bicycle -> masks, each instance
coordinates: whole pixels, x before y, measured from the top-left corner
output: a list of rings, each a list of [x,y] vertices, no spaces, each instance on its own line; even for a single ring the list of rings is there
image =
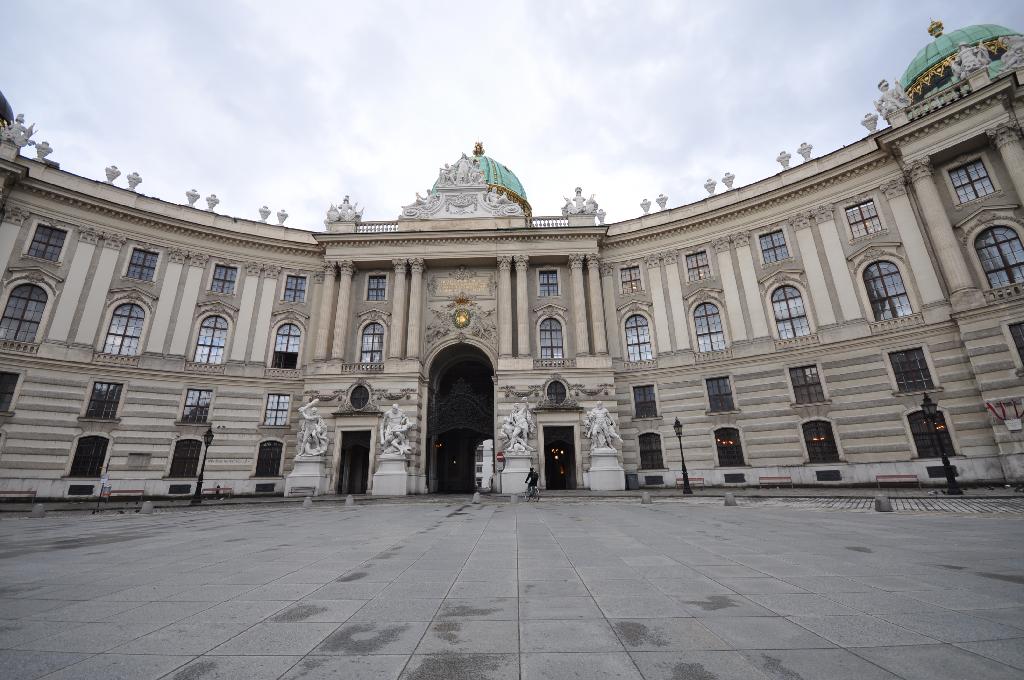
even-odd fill
[[[539,490],[537,486],[531,486],[527,488],[527,492],[524,499],[528,502],[532,500],[539,502],[540,498]]]

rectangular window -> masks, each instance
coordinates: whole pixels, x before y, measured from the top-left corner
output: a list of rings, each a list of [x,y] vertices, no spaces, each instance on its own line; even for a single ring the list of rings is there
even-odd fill
[[[688,280],[692,282],[704,280],[710,278],[711,272],[709,263],[706,251],[702,251],[686,255],[686,265]]]
[[[237,268],[217,264],[214,268],[214,272],[210,290],[216,292],[227,294],[233,294],[235,290],[235,286],[237,278]]]
[[[661,437],[655,433],[647,433],[639,435],[640,469],[651,470],[664,469],[664,466],[661,447]]]
[[[307,280],[305,276],[289,275],[286,278],[283,301],[290,302],[298,302],[300,303],[305,301]]]
[[[271,426],[287,426],[290,403],[290,395],[284,394],[268,394],[264,420],[264,425]]]
[[[852,237],[857,238],[882,231],[882,226],[873,201],[870,200],[863,203],[846,208],[846,216],[851,229]]]
[[[1023,362],[1024,360],[1024,322],[1010,325],[1009,328],[1018,355]],[[0,411],[4,410],[2,407],[2,401],[0,401]]]
[[[934,386],[923,350],[918,348],[889,353],[889,356],[898,387],[900,392],[911,392],[932,389]]]
[[[977,160],[950,170],[949,174],[958,199],[958,203],[965,203],[974,199],[994,193],[994,189],[983,162]]]
[[[764,262],[767,264],[780,261],[789,258],[788,248],[787,248],[784,234],[782,230],[777,230],[760,236],[759,239]]]
[[[206,423],[209,415],[209,408],[212,401],[212,390],[194,389],[188,389],[186,395],[185,403],[182,416],[182,422],[191,423]]]
[[[543,297],[550,296],[559,296],[558,273],[556,270],[543,270],[538,272],[539,278],[539,296]]]
[[[819,403],[825,401],[823,389],[818,371],[817,366],[811,365],[788,369],[793,387],[795,400],[798,404]]]
[[[145,281],[150,281],[154,280],[156,267],[158,259],[158,253],[135,248],[137,249],[133,249],[126,275],[129,278]]]
[[[13,404],[14,393],[19,379],[19,373],[0,372],[0,412],[6,412],[10,411]]]
[[[279,476],[283,449],[283,445],[279,442],[273,441],[264,441],[259,445],[256,469],[254,477],[274,477]]]
[[[387,275],[371,275],[368,277],[367,296],[367,301],[382,301],[386,299]]]
[[[642,286],[640,270],[639,266],[629,266],[621,269],[620,274],[622,293],[625,294],[640,292],[643,290]]]
[[[116,417],[123,385],[118,383],[95,382],[93,387],[86,413],[86,418],[107,419],[112,419]]]
[[[27,254],[30,256],[52,261],[58,261],[66,236],[66,231],[45,225],[38,225],[35,232]]]
[[[730,379],[726,377],[706,379],[706,383],[709,399],[710,411],[715,412],[723,412],[734,411],[735,409]]]
[[[634,386],[633,391],[635,410],[635,417],[640,418],[653,418],[658,416],[655,390],[653,385],[647,385],[645,386]]]

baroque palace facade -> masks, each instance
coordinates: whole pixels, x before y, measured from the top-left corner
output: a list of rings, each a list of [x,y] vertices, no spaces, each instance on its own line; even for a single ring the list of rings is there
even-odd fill
[[[396,222],[367,222],[348,200],[328,210],[325,232],[265,224],[218,214],[212,196],[207,209],[150,198],[128,188],[75,176],[47,159],[49,144],[28,157],[32,131],[6,107],[0,158],[0,492],[34,491],[39,499],[97,495],[104,475],[116,491],[142,489],[150,496],[191,495],[202,468],[206,487],[228,487],[235,494],[282,493],[293,465],[300,406],[316,396],[329,433],[326,492],[372,492],[381,415],[396,403],[411,420],[407,493],[473,490],[479,446],[493,439],[513,405],[527,399],[538,423],[532,440],[542,488],[587,488],[590,450],[580,431],[584,413],[602,401],[615,416],[622,437],[621,464],[642,485],[675,485],[683,452],[691,475],[708,485],[757,484],[762,476],[789,476],[797,484],[875,484],[878,475],[905,474],[934,479],[942,446],[966,483],[1024,480],[1024,441],[1013,413],[1024,393],[1024,146],[1024,37],[997,26],[974,26],[934,38],[876,104],[890,125],[876,131],[877,116],[865,116],[866,137],[832,153],[789,167],[772,177],[689,204],[606,225],[597,201],[578,189],[558,217],[536,217],[515,174],[477,149],[441,169],[433,191],[404,208]],[[925,391],[940,404],[934,433],[920,410]]]

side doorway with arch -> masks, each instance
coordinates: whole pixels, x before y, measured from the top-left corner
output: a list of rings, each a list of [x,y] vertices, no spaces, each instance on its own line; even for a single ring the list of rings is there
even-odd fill
[[[575,442],[575,429],[571,426],[543,426],[543,454],[542,469],[544,488],[551,490],[569,490],[577,488],[576,470],[577,460]]]

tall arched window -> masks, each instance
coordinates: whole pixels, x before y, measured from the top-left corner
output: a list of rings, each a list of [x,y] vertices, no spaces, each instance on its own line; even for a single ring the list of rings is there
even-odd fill
[[[264,441],[259,444],[255,477],[275,477],[280,475],[281,462],[283,449],[282,443],[277,441]]]
[[[694,310],[694,319],[699,352],[720,351],[726,348],[722,322],[718,307],[711,303],[703,303]]]
[[[898,268],[892,262],[880,261],[870,265],[864,270],[863,279],[876,321],[886,320],[909,315],[913,312]]]
[[[979,234],[975,241],[975,247],[990,284],[993,288],[1013,283],[1024,282],[1024,247],[1016,232],[1006,226],[997,226],[987,229]]]
[[[562,324],[556,319],[549,318],[543,320],[540,325],[540,350],[542,359],[563,359],[563,345]]]
[[[293,369],[297,367],[301,336],[301,329],[296,324],[286,323],[279,327],[276,334],[275,347],[272,362],[272,368]]]
[[[647,433],[639,435],[640,469],[649,470],[664,469],[661,444],[661,437],[656,433]]]
[[[839,462],[839,456],[831,424],[827,421],[810,421],[802,425],[802,432],[809,458],[809,463],[826,463]]]
[[[738,429],[734,428],[721,428],[714,431],[719,466],[743,466],[744,462],[741,442]]]
[[[933,458],[942,456],[940,448],[945,450],[946,456],[953,456],[955,453],[944,415],[940,410],[935,414],[934,436],[922,411],[912,412],[907,416],[917,452],[919,458]]]
[[[34,342],[48,297],[46,292],[40,287],[32,284],[24,284],[14,288],[9,297],[2,317],[0,321],[0,339],[28,342]]]
[[[136,304],[130,303],[120,305],[113,311],[105,342],[103,352],[109,354],[132,356],[138,354],[139,346],[144,324],[145,313],[142,307]]]
[[[627,357],[629,361],[642,361],[651,360],[653,356],[648,320],[644,316],[637,314],[629,317],[626,321],[625,326],[627,345]]]
[[[69,475],[73,477],[99,477],[102,471],[106,456],[108,443],[108,439],[100,436],[86,436],[79,439],[76,446]]]
[[[221,316],[209,316],[202,322],[195,352],[194,361],[198,363],[215,364],[222,364],[228,329],[228,322]]]
[[[384,327],[381,323],[373,322],[365,326],[362,332],[361,342],[360,361],[363,363],[379,363],[383,361]]]
[[[781,286],[772,293],[772,301],[778,332],[780,339],[789,339],[809,335],[810,330],[801,294],[794,286]]]
[[[202,444],[201,440],[191,439],[184,439],[176,442],[172,458],[171,465],[168,477],[175,478],[184,478],[195,477],[197,474]]]

